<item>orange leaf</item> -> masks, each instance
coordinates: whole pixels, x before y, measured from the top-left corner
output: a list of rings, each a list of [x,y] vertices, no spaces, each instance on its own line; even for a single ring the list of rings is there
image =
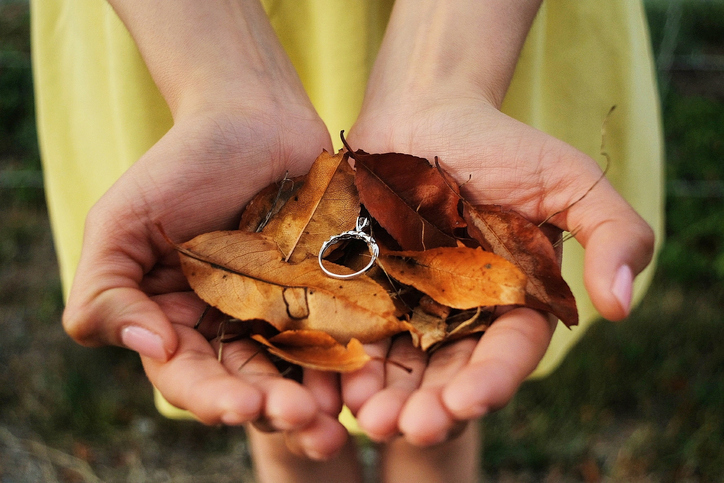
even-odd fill
[[[259,334],[251,337],[266,346],[269,352],[289,362],[313,369],[331,371],[348,372],[360,369],[371,359],[357,339],[351,339],[346,347],[324,332],[308,330],[294,330],[282,332],[268,340]]]
[[[408,325],[394,317],[395,307],[386,291],[367,277],[363,276],[350,280],[341,281],[325,276],[319,267],[316,259],[307,259],[295,265],[283,262],[274,241],[262,234],[239,231],[220,231],[201,235],[177,247],[180,254],[182,268],[193,290],[205,301],[226,314],[241,320],[261,319],[268,322],[280,331],[304,329],[324,331],[344,345],[353,337],[365,342],[375,341],[407,329]],[[334,270],[342,274],[347,268],[339,266]]]
[[[526,283],[525,275],[511,263],[496,255],[478,248],[458,247],[441,247],[418,252],[411,251],[399,252],[389,252],[380,256],[379,263],[389,275],[403,284],[410,285],[424,293],[440,304],[457,309],[467,309],[485,306],[523,304],[525,300],[524,288]]]

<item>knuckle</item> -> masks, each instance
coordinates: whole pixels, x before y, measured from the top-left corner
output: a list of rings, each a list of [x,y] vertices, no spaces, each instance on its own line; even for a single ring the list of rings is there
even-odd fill
[[[477,338],[467,338],[453,342],[441,348],[432,354],[431,361],[442,366],[457,367],[464,365],[471,357]]]
[[[71,307],[67,307],[64,311],[62,317],[62,325],[66,333],[75,341],[80,344],[88,346],[95,345],[91,340],[92,333],[94,332],[92,325],[82,311],[80,311]]]
[[[651,260],[653,256],[655,247],[655,233],[651,226],[642,219],[635,227],[631,235],[631,239],[634,244],[640,253],[641,266],[640,269],[643,269]]]

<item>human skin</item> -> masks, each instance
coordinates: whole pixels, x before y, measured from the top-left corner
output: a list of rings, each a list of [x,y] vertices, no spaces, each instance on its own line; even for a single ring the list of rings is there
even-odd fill
[[[217,362],[217,349],[192,328],[204,306],[187,288],[174,251],[158,230],[160,224],[172,240],[185,240],[203,232],[234,227],[241,209],[257,190],[285,176],[303,174],[322,149],[332,150],[328,131],[314,110],[257,1],[110,0],[131,33],[173,115],[175,126],[110,189],[89,213],[82,256],[64,315],[64,327],[73,338],[86,345],[115,344],[139,351],[150,380],[172,404],[189,410],[205,423],[256,424],[250,430],[256,445],[324,461],[342,452],[332,463],[338,468],[352,464],[345,431],[335,418],[343,400],[358,415],[359,423],[375,440],[390,442],[401,433],[384,458],[384,474],[392,481],[402,481],[398,462],[437,462],[440,475],[459,471],[459,482],[475,477],[475,457],[434,459],[462,442],[472,448],[476,432],[465,424],[505,404],[541,359],[550,340],[554,323],[538,312],[521,308],[502,315],[481,339],[470,338],[451,344],[428,358],[403,338],[370,345],[370,354],[402,360],[417,370],[408,376],[374,361],[357,373],[341,378],[308,370],[303,385],[282,378],[249,340],[225,345],[222,363]],[[449,171],[465,184],[466,196],[474,202],[496,203],[513,208],[535,222],[548,220],[561,229],[574,231],[586,250],[585,282],[592,299],[602,316],[618,320],[629,312],[632,279],[649,261],[652,249],[652,231],[604,179],[578,203],[571,205],[601,177],[596,162],[565,144],[503,115],[499,110],[522,44],[540,2],[398,0],[370,80],[362,112],[348,136],[349,145],[371,152],[399,151],[430,158],[438,156]],[[282,475],[300,474],[292,457],[273,462]],[[310,481],[333,466],[309,468]],[[240,361],[248,360],[247,371],[239,373]],[[283,435],[267,435],[261,431],[283,431]]]
[[[499,112],[524,40],[540,1],[445,2],[398,0],[369,82],[362,111],[348,138],[349,146],[372,152],[404,152],[431,159],[438,157],[447,171],[464,184],[464,194],[472,203],[499,204],[517,211],[536,224],[545,221],[572,233],[586,249],[584,275],[587,291],[602,316],[615,321],[626,316],[630,308],[632,280],[650,261],[653,249],[653,231],[604,178],[596,162],[567,144]],[[416,357],[408,344],[382,344],[368,348],[377,355],[404,360],[409,364],[427,363],[422,373],[403,374],[375,363],[343,379],[344,401],[356,412],[360,426],[380,442],[401,433],[410,444],[427,446],[444,442],[463,424],[505,405],[543,357],[556,323],[537,311],[517,308],[500,316],[479,340],[468,339],[452,344],[430,358],[419,352]]]
[[[217,351],[194,327],[205,305],[191,292],[180,270],[177,254],[161,233],[160,226],[171,240],[183,241],[207,231],[235,228],[241,209],[259,189],[283,177],[286,172],[293,176],[305,173],[322,149],[332,150],[329,134],[306,95],[261,6],[256,0],[223,1],[167,0],[154,1],[116,0],[110,2],[130,31],[173,116],[175,125],[114,184],[88,213],[81,258],[63,317],[64,328],[75,340],[86,345],[117,344],[140,352],[149,381],[174,405],[189,411],[206,424],[241,424],[253,422],[265,431],[287,431],[292,439],[298,430],[298,450],[323,459],[338,451],[348,435],[336,418],[340,405],[340,394],[282,378],[264,356],[252,357],[259,348],[248,340],[225,345],[223,363],[217,362]],[[239,359],[252,359],[242,372]]]

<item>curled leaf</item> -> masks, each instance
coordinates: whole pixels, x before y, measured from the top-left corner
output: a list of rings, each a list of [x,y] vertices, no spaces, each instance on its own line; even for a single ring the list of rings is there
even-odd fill
[[[282,180],[271,184],[257,193],[245,207],[242,213],[239,225],[239,230],[254,232],[260,232],[266,225],[272,216],[276,215],[284,205],[304,184],[306,179],[306,175],[289,179],[285,176]]]
[[[293,330],[279,333],[268,340],[261,335],[252,335],[252,338],[266,346],[269,352],[289,362],[313,369],[342,372],[348,372],[360,369],[371,359],[359,341],[353,338],[347,343],[346,347],[324,332],[309,330]]]
[[[444,341],[447,335],[446,324],[445,318],[432,314],[427,313],[418,306],[413,311],[410,323],[414,330],[411,331],[413,345],[420,348],[424,351],[426,351],[436,344]]]
[[[513,263],[527,276],[526,295],[525,306],[552,313],[568,326],[577,325],[578,315],[574,297],[569,287],[563,279],[555,251],[550,241],[541,229],[514,211],[505,210],[498,206],[486,205],[474,206],[466,202],[463,205],[463,215],[468,223],[468,233],[485,248]]]

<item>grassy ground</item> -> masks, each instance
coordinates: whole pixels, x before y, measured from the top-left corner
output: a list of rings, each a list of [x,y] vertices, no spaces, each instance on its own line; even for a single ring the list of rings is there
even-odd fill
[[[675,63],[665,80],[669,88],[663,100],[670,184],[667,204],[668,238],[660,259],[660,268],[651,290],[625,324],[599,323],[590,330],[558,371],[545,380],[527,383],[509,406],[485,419],[485,467],[489,481],[678,481],[709,482],[724,481],[724,313],[724,72],[691,64],[714,60],[724,53],[724,2],[684,2],[675,53],[687,62]],[[56,481],[67,482],[100,481],[251,481],[244,435],[239,429],[204,427],[194,423],[169,422],[156,414],[140,363],[132,353],[115,348],[87,349],[75,345],[64,335],[58,321],[63,307],[43,196],[31,171],[39,167],[34,141],[27,38],[27,5],[23,2],[0,2],[0,481],[7,482]],[[651,2],[648,9],[655,47],[665,39],[666,2]]]

